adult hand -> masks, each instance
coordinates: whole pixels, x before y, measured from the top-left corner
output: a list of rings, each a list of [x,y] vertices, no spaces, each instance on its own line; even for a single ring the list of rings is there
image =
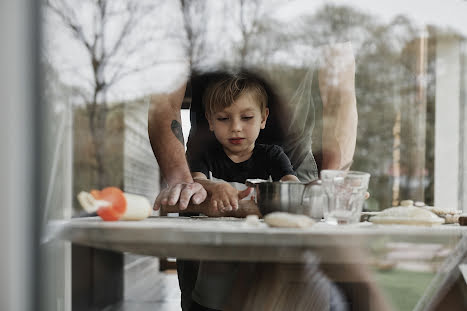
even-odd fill
[[[179,209],[184,210],[186,209],[190,201],[194,204],[200,204],[206,199],[207,193],[203,186],[196,182],[191,183],[180,183],[169,186],[161,191],[157,197],[154,206],[153,210],[159,210],[163,206],[170,205],[168,206],[173,206],[179,203]]]

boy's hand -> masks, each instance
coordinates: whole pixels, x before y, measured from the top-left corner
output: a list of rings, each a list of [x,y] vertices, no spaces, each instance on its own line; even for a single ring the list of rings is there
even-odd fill
[[[238,201],[248,196],[251,192],[253,188],[248,188],[244,190],[240,191],[236,189],[228,183],[224,182],[220,182],[213,186],[212,189],[211,204],[212,208],[216,209],[220,212],[230,211],[238,209]]]

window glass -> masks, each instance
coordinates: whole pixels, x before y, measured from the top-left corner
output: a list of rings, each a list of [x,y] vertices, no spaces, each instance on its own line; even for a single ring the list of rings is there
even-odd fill
[[[310,181],[326,168],[346,168],[371,173],[368,191],[370,196],[363,204],[364,212],[378,212],[407,200],[444,209],[467,211],[467,44],[467,1],[379,0],[320,1],[252,0],[217,1],[213,0],[104,0],[100,1],[44,0],[42,24],[43,30],[42,60],[44,90],[47,106],[47,181],[48,189],[43,199],[46,205],[44,220],[68,219],[72,216],[86,216],[77,199],[78,192],[115,186],[127,192],[144,196],[152,203],[165,185],[148,136],[148,121],[153,103],[167,101],[167,96],[188,83],[183,101],[180,120],[185,146],[191,129],[201,129],[201,121],[192,117],[205,115],[198,110],[202,105],[190,78],[198,74],[219,70],[234,72],[246,68],[264,77],[281,100],[280,112],[271,113],[267,122],[275,125],[269,139],[277,138],[296,170],[307,167]],[[366,246],[372,256],[379,260],[369,264],[377,282],[390,298],[397,310],[412,310],[453,248],[453,241],[398,240],[392,236],[371,241]],[[200,144],[198,148],[206,150],[208,145]],[[345,260],[344,255],[338,253],[338,260]]]
[[[94,2],[48,1],[44,11],[44,38],[43,61],[47,76],[46,88],[57,115],[67,109],[73,112],[73,145],[73,172],[74,195],[80,190],[110,185],[125,186],[125,180],[125,141],[130,140],[145,152],[148,168],[154,165],[146,135],[145,106],[151,95],[169,92],[179,86],[191,71],[241,67],[258,68],[272,77],[284,98],[291,101],[299,94],[312,102],[314,123],[313,150],[318,161],[323,147],[321,140],[321,96],[317,76],[308,79],[306,75],[311,69],[315,75],[326,60],[323,48],[350,41],[355,61],[355,87],[358,116],[358,130],[352,169],[371,172],[370,197],[366,204],[368,210],[382,210],[405,199],[458,208],[463,207],[464,167],[465,42],[464,2],[455,1],[439,4],[420,1],[384,1],[374,5],[366,0],[341,3],[322,1],[247,1],[222,2],[210,1],[103,1],[100,6]],[[138,110],[142,117],[128,121],[130,109]],[[187,118],[183,118],[185,139],[187,135]],[[311,85],[312,92],[304,92],[303,82],[306,88]]]

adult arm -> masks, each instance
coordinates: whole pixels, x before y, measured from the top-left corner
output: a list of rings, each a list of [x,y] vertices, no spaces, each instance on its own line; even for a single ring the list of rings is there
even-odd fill
[[[163,176],[169,187],[162,190],[157,197],[154,205],[154,209],[158,209],[163,205],[170,205],[175,206],[178,201],[180,210],[185,210],[191,198],[192,203],[198,204],[204,201],[206,197],[206,192],[200,184],[193,181],[185,156],[184,142],[181,123],[180,111],[186,87],[186,82],[180,87],[171,93],[152,96],[148,115],[148,132],[152,149],[160,167]]]
[[[324,58],[318,76],[320,92],[323,103],[323,122],[322,145],[323,158],[322,169],[350,169],[355,149],[358,119],[355,91],[355,60],[350,42],[323,47]],[[332,280],[340,282],[342,278],[366,285],[367,294],[356,293],[350,299],[358,306],[358,301],[369,303],[372,310],[392,310],[391,306],[374,280],[370,269],[364,264],[343,265],[321,264],[322,271]],[[335,247],[335,258],[342,258],[348,256],[351,251],[355,257],[360,255],[362,259],[366,258],[363,250],[356,248],[351,249],[347,248]],[[354,262],[366,262],[363,260]]]
[[[318,75],[319,85],[320,92],[323,104],[323,118],[322,151],[323,156],[322,165],[322,169],[341,169],[347,166],[352,160],[355,150],[358,118],[356,105],[355,86],[355,60],[350,42],[322,47],[323,56]]]

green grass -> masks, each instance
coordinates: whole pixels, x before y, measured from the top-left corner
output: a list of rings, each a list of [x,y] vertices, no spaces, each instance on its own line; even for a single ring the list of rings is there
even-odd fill
[[[379,285],[383,288],[386,295],[396,309],[394,310],[407,311],[413,310],[418,301],[422,296],[425,290],[435,275],[434,273],[424,272],[414,272],[399,270],[394,270],[385,272],[375,271],[374,275]]]

